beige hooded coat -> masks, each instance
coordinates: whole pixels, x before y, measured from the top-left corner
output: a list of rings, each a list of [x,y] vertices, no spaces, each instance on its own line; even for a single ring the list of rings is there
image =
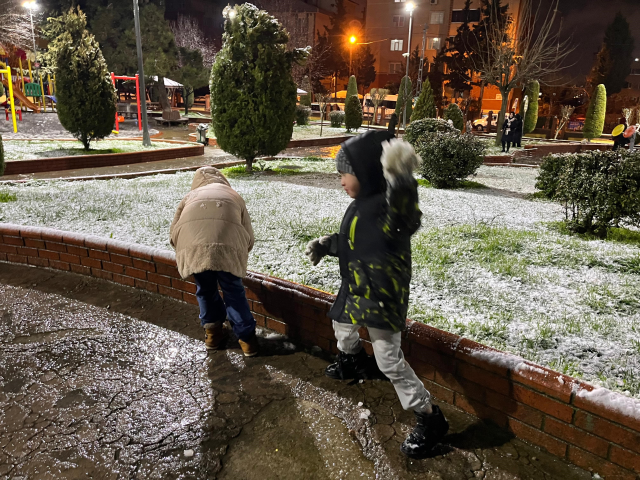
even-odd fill
[[[185,278],[194,273],[200,273],[207,270],[228,272],[242,279],[246,274],[248,255],[254,245],[254,236],[249,215],[244,200],[230,185],[222,173],[214,167],[202,167],[195,172],[190,193],[183,198],[178,207],[170,229],[170,241],[176,252],[176,261],[180,275]]]

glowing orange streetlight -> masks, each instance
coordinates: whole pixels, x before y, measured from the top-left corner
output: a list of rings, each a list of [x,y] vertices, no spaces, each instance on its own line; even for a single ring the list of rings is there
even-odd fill
[[[349,72],[349,76],[351,76],[352,70],[352,57],[353,47],[356,43],[357,41],[357,37],[353,35],[349,38],[350,48],[350,59]]]

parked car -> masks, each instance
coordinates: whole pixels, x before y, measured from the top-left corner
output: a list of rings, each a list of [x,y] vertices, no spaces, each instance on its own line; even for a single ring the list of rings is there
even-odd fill
[[[482,118],[478,119],[473,122],[473,128],[477,131],[482,132],[487,130],[488,120],[488,115],[484,114]],[[494,126],[497,124],[498,116],[495,112],[492,116],[491,125]]]

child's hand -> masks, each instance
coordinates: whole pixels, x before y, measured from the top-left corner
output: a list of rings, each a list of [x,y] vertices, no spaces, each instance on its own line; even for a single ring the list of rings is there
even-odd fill
[[[413,172],[418,166],[420,159],[411,145],[407,142],[397,139],[391,139],[391,142],[383,142],[383,154],[381,160],[384,170],[384,175],[388,182],[393,186],[400,182],[407,177],[412,177]]]
[[[313,240],[308,243],[306,248],[305,253],[309,258],[312,264],[315,266],[319,263],[322,258],[328,254],[331,246],[331,235],[327,235]]]

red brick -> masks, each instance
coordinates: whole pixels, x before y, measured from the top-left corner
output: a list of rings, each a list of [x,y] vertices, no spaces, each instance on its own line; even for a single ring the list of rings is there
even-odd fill
[[[138,288],[150,291],[151,292],[157,293],[158,289],[157,285],[144,280],[136,279],[135,282],[135,287]]]
[[[27,259],[28,257],[21,255],[17,255],[9,253],[7,253],[7,259],[9,262],[18,263],[27,263]]]
[[[602,402],[600,398],[594,398],[582,396],[581,392],[592,390],[592,386],[576,381],[580,384],[579,389],[573,400],[574,407],[581,409],[597,415],[636,431],[640,433],[640,419],[631,414],[627,415],[622,411],[609,407],[607,402]],[[620,393],[608,392],[613,398],[624,397]],[[628,399],[622,398],[626,401]]]
[[[570,377],[560,374],[549,369],[527,362],[523,362],[520,367],[511,371],[511,378],[513,382],[517,382],[528,386],[539,392],[541,392],[558,399],[568,404],[571,398],[573,388],[574,380]]]
[[[53,260],[49,261],[49,267],[61,270],[68,271],[70,270],[70,264],[67,262]]]
[[[116,255],[129,256],[129,247],[122,243],[112,241],[108,241],[106,245],[106,250],[111,253]],[[113,254],[112,256],[113,259]]]
[[[262,327],[266,326],[266,318],[264,315],[258,314],[252,312],[257,325],[262,326]]]
[[[609,443],[602,439],[587,433],[575,427],[547,416],[545,420],[544,431],[571,444],[578,446],[590,452],[605,458],[607,457],[609,447]]]
[[[159,274],[169,276],[175,278],[181,278],[177,269],[175,266],[172,266],[161,263],[157,263],[156,266],[156,272]]]
[[[85,266],[79,265],[70,264],[71,271],[75,272],[76,273],[87,275],[91,275],[91,270],[90,268]]]
[[[540,411],[516,401],[513,398],[505,396],[490,390],[486,390],[486,404],[490,405],[511,417],[533,426],[538,429],[542,429],[542,423],[544,415]]]
[[[115,273],[113,275],[113,281],[117,283],[133,287],[135,286],[135,280],[133,277],[129,277]]]
[[[640,435],[636,432],[626,429],[594,415],[578,410],[575,415],[574,420],[574,424],[579,428],[613,442],[626,448],[634,451],[640,454]]]
[[[418,359],[408,358],[408,362],[417,375],[423,378],[430,380],[434,380],[435,376],[435,369],[433,366],[419,360]]]
[[[183,300],[188,303],[195,305],[198,305],[197,297],[193,294],[185,292],[183,292]]]
[[[127,256],[120,255],[115,253],[111,253],[110,256],[111,261],[114,263],[127,266],[133,266],[133,263],[131,258]]]
[[[46,244],[45,248],[48,250],[59,252],[66,252],[67,250],[65,245],[61,243],[51,242],[48,241],[44,243]]]
[[[43,267],[48,267],[49,265],[49,260],[45,258],[35,257],[28,257],[28,262],[29,264]]]
[[[490,407],[479,401],[474,400],[456,391],[454,399],[454,405],[457,406],[465,411],[482,419],[491,421],[500,427],[505,428],[508,422],[508,418],[506,414]]]
[[[640,455],[625,449],[621,448],[616,445],[612,445],[609,459],[613,462],[630,470],[632,470],[639,474],[640,474]]]
[[[168,288],[162,285],[158,285],[158,293],[162,295],[168,296],[179,300],[182,300],[182,293],[181,291],[170,288]]]
[[[39,256],[43,258],[45,258],[53,260],[58,260],[60,259],[59,254],[60,253],[52,251],[46,250],[40,250],[39,252]]]
[[[196,288],[195,284],[178,279],[173,278],[171,281],[171,285],[172,287],[182,291],[194,294],[196,293]]]
[[[147,272],[146,271],[130,267],[125,267],[125,275],[136,278],[137,279],[146,280],[147,276]]]
[[[572,421],[574,409],[570,406],[540,394],[518,384],[514,384],[512,387],[512,391],[511,395],[515,400],[535,408],[567,423]]]
[[[576,466],[596,472],[608,480],[612,479],[619,480],[636,480],[636,474],[629,471],[621,467],[572,445],[569,445],[567,459]]]
[[[67,245],[67,253],[78,256],[83,257],[87,257],[89,253],[88,254],[89,250],[86,248],[71,245]]]
[[[84,241],[84,235],[73,233],[63,233],[62,238],[63,243],[67,245],[84,246],[85,242]]]
[[[41,238],[46,241],[61,243],[63,242],[62,232],[53,230],[43,230],[42,229],[40,238]]]
[[[465,362],[459,362],[457,372],[461,376],[469,380],[482,385],[489,389],[496,391],[504,395],[508,396],[511,390],[511,385],[508,379],[487,371],[478,367],[469,364]]]
[[[17,253],[21,255],[31,256],[36,257],[38,257],[38,249],[34,248],[26,247],[16,247],[17,249]]]
[[[449,404],[454,404],[454,393],[452,390],[445,388],[429,379],[422,377],[419,378],[423,383],[425,387],[432,395],[434,397],[439,400]]]
[[[99,250],[94,250],[92,249],[88,251],[88,253],[89,257],[94,258],[105,261],[110,261],[110,256],[107,252]]]
[[[136,245],[132,245],[129,250],[129,255],[135,258],[149,261],[153,261],[153,256],[148,249]]]
[[[147,276],[148,281],[155,283],[159,285],[167,286],[167,287],[171,286],[171,278],[153,273],[149,272]]]
[[[317,346],[321,348],[324,352],[329,352],[331,348],[331,343],[328,339],[322,338],[318,338],[317,341]]]
[[[151,262],[145,260],[141,260],[136,258],[133,258],[133,265],[135,268],[151,272],[155,272],[155,264]]]
[[[493,373],[506,377],[509,373],[509,369],[501,363],[492,361],[490,359],[500,355],[507,355],[498,350],[485,346],[471,340],[464,338],[459,341],[455,354],[455,357],[465,362]],[[488,355],[481,355],[484,353]]]
[[[153,261],[156,263],[160,263],[164,265],[171,266],[175,267],[176,263],[175,260],[175,256],[171,252],[167,251],[159,251],[153,254]]]
[[[73,255],[66,253],[60,253],[59,256],[61,261],[69,263],[77,264],[81,264],[80,257],[75,255]]]
[[[24,241],[25,246],[44,249],[45,247],[45,242],[41,240],[25,238]]]
[[[279,333],[286,335],[288,334],[288,327],[286,324],[271,318],[267,318],[266,323],[266,327]]]
[[[0,261],[7,261],[7,254],[3,253],[0,253]]]
[[[514,419],[509,419],[508,425],[508,429],[519,438],[530,442],[545,449],[550,453],[559,457],[564,458],[567,450],[567,445],[566,443],[521,422]]]
[[[106,247],[107,241],[108,240],[96,237],[89,237],[85,239],[85,246],[89,248],[97,250],[106,251]]]
[[[80,264],[88,267],[95,268],[99,269],[102,268],[102,263],[100,260],[93,258],[88,257],[84,257],[80,259]]]
[[[4,235],[2,238],[2,243],[9,245],[19,246],[23,246],[24,244],[24,240],[20,237],[16,237]]]
[[[110,272],[100,269],[92,268],[91,271],[92,276],[103,279],[108,280],[112,280],[114,275]]]
[[[111,273],[122,274],[124,271],[124,266],[116,264],[109,262],[102,262],[102,269],[108,271],[113,272]]]
[[[411,357],[416,358],[426,363],[433,365],[437,371],[449,373],[454,373],[456,368],[456,362],[453,357],[442,355],[436,351],[426,347],[421,344],[413,343],[411,346]]]
[[[333,327],[330,325],[323,323],[314,322],[312,321],[314,325],[316,333],[322,337],[331,340],[335,340],[335,335]]]
[[[259,290],[253,288],[245,287],[245,292],[247,299],[260,301],[260,297],[257,292],[261,292],[261,289]]]
[[[7,254],[17,254],[17,247],[12,245],[0,244],[0,252]]]
[[[3,224],[5,225],[0,225],[0,235],[20,236],[20,227],[7,224]]]

